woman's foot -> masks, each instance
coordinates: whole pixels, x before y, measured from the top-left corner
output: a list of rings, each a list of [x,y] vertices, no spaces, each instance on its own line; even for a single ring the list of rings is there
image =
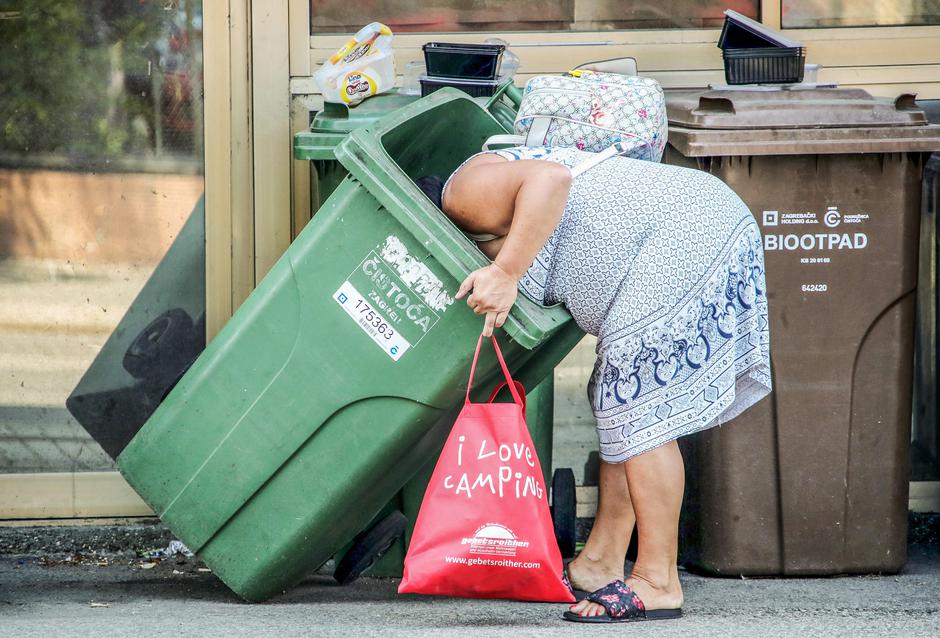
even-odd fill
[[[683,595],[677,569],[673,569],[668,578],[653,579],[635,571],[625,582],[638,596],[648,611],[664,609],[680,609],[683,604]],[[607,612],[602,606],[587,600],[583,600],[569,607],[571,611],[581,616],[596,616],[603,615]],[[603,584],[587,591],[594,591],[618,578],[614,577]],[[571,573],[569,564],[569,578]]]
[[[607,561],[589,557],[586,553],[583,552],[567,564],[567,574],[573,589],[589,592],[596,591],[612,581],[624,578],[624,573],[622,560],[618,568],[615,562]]]

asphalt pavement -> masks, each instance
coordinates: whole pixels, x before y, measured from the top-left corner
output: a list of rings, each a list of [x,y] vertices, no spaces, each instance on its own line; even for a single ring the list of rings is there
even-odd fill
[[[816,637],[850,636],[906,638],[940,636],[940,545],[912,545],[907,569],[900,575],[789,579],[713,578],[682,572],[686,601],[683,619],[602,627],[567,623],[560,619],[564,605],[397,595],[395,579],[363,578],[349,586],[340,587],[326,574],[312,576],[297,587],[263,604],[243,603],[197,560],[178,556],[158,561],[130,553],[32,555],[0,554],[0,635],[22,638],[129,636],[242,636],[286,638],[292,636],[425,636],[437,638],[456,636],[570,636],[615,635],[670,637]]]

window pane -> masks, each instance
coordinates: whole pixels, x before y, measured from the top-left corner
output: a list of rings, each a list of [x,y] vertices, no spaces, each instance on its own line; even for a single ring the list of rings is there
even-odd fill
[[[152,410],[159,400],[153,376],[127,360],[127,342],[139,336],[139,323],[179,305],[195,318],[204,308],[204,226],[197,206],[203,191],[201,1],[113,2],[78,0],[10,0],[0,10],[0,192],[0,473],[112,469],[112,460],[67,409],[66,402],[94,360],[100,359],[83,381],[85,402],[76,412],[87,420],[91,411],[107,433],[141,420],[140,408]],[[167,259],[162,270],[187,269],[148,285],[151,293],[132,321],[105,347],[111,335],[172,244],[176,248],[186,220],[189,247],[199,252],[194,259]]]
[[[723,10],[730,8],[754,18],[758,16],[759,0],[642,0],[638,1],[608,0],[558,0],[554,2],[528,2],[521,0],[376,0],[366,3],[343,0],[311,0],[311,34],[352,33],[371,21],[381,21],[397,32],[509,31],[569,30],[578,31],[648,28],[699,28],[720,26],[723,21]]]
[[[856,0],[782,0],[782,23],[785,28],[801,28],[855,26],[924,25],[940,24],[940,0],[879,0],[875,2],[860,2]]]

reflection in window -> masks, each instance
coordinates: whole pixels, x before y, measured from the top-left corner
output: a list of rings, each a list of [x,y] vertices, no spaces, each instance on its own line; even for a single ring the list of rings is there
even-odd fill
[[[123,1],[85,0],[9,0],[0,14],[0,271],[0,473],[112,469],[112,460],[66,410],[66,401],[160,261],[197,208],[203,189],[201,6],[200,0]],[[163,287],[158,304],[171,304],[181,296],[204,304],[204,228],[197,220],[188,226],[203,257],[191,261],[183,286]],[[106,367],[120,371],[123,359],[116,354]],[[125,371],[121,382],[130,387],[137,381]],[[100,406],[118,417],[114,401]],[[189,304],[187,311],[196,316],[201,309]]]
[[[799,28],[861,26],[920,25],[940,24],[940,0],[879,0],[875,2],[860,2],[856,0],[782,0],[782,23],[785,28]]]
[[[398,32],[513,31],[563,30],[568,31],[587,31],[647,28],[703,28],[720,26],[723,22],[723,10],[730,8],[757,19],[759,0],[557,0],[553,2],[535,2],[519,0],[369,0],[358,2],[343,0],[311,0],[311,34],[351,33],[373,20],[383,22]]]

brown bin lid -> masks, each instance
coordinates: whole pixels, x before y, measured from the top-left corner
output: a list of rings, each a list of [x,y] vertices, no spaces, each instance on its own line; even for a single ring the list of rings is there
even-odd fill
[[[913,94],[903,94],[894,99],[875,98],[860,88],[783,91],[726,91],[666,92],[670,133],[668,141],[686,156],[862,153],[871,152],[931,151],[940,150],[940,126],[929,126],[926,114],[916,105]]]

